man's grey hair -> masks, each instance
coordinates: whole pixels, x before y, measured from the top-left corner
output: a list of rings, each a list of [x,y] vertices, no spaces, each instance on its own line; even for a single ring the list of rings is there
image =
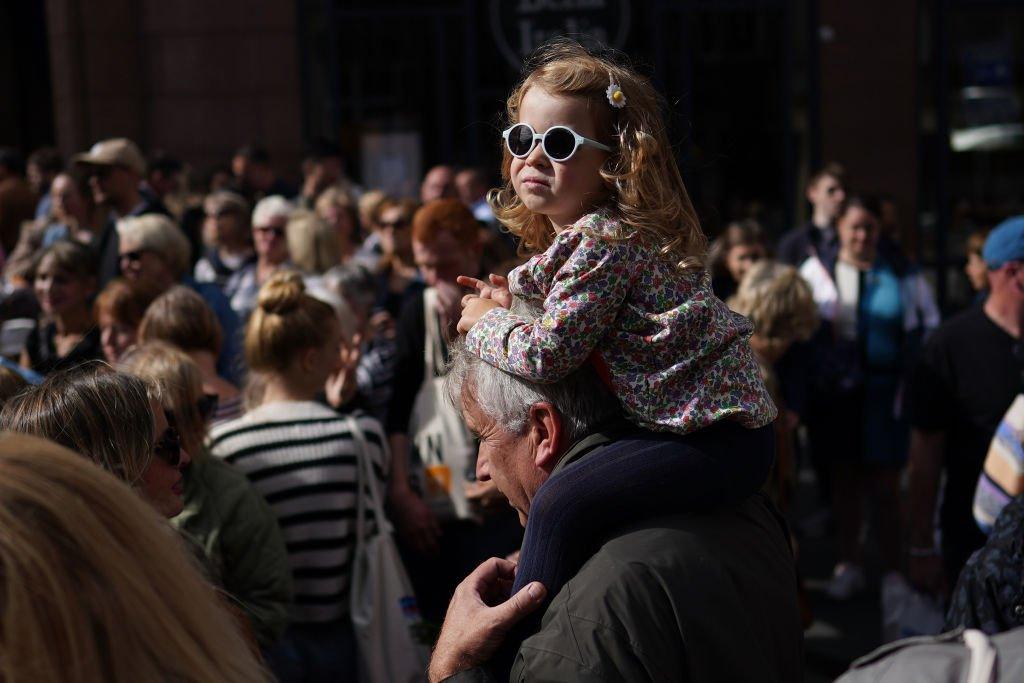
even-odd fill
[[[560,381],[544,384],[529,381],[494,367],[471,352],[461,339],[451,345],[445,380],[446,394],[456,408],[460,408],[464,389],[468,386],[472,397],[484,413],[510,434],[522,434],[527,428],[530,407],[538,403],[548,403],[555,407],[563,419],[567,438],[570,443],[592,432],[603,422],[620,412],[619,402],[591,368],[584,366],[574,371]],[[512,310],[528,317],[536,316],[523,310],[524,306],[517,298]]]

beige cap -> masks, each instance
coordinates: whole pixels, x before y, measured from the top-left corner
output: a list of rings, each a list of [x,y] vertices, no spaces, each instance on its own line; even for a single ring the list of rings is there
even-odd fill
[[[96,142],[87,153],[77,154],[72,157],[72,163],[77,164],[113,166],[121,166],[134,171],[141,176],[145,174],[146,163],[138,147],[132,141],[125,138],[116,138]]]

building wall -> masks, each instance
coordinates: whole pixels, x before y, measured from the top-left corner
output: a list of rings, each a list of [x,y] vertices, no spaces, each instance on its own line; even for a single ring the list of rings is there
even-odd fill
[[[295,173],[302,146],[299,64],[295,2],[278,0],[47,0],[57,146],[66,154],[83,150],[99,139],[122,135],[136,140],[146,153],[158,148],[202,167],[228,160],[233,149],[252,141],[266,146],[280,168]]]
[[[912,228],[917,214],[918,153],[917,101],[916,96],[917,0],[894,2],[890,0],[820,0],[820,24],[825,31],[820,47],[821,145],[823,159],[839,161],[846,166],[855,192],[886,193],[895,196],[904,233],[913,242]]]

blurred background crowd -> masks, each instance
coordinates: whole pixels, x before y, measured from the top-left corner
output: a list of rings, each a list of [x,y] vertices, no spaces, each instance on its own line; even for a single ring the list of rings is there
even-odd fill
[[[438,443],[418,437],[429,419],[460,421],[436,386],[465,292],[455,277],[506,273],[526,257],[490,212],[486,192],[500,183],[495,119],[521,56],[554,31],[586,32],[638,58],[669,97],[683,172],[712,245],[705,261],[715,294],[754,323],[753,348],[779,409],[776,470],[766,486],[791,523],[798,553],[810,669],[831,676],[884,639],[982,621],[993,631],[1024,624],[1024,604],[1012,596],[991,619],[970,592],[988,563],[971,559],[1019,486],[1021,410],[1015,399],[1024,389],[1024,219],[1020,218],[1024,12],[1012,2],[875,3],[878,14],[841,2],[367,3],[88,3],[53,0],[4,6],[0,24],[11,59],[0,65],[8,103],[0,117],[0,361],[1,427],[53,439],[128,481],[182,536],[274,674],[291,681],[299,642],[340,659],[347,619],[354,509],[350,469],[357,441],[370,449],[425,620],[439,625],[454,586],[483,558],[515,552],[523,530],[494,487],[475,481],[471,436]],[[989,454],[999,433],[1007,466]],[[1024,576],[1024,557],[1010,567]]]

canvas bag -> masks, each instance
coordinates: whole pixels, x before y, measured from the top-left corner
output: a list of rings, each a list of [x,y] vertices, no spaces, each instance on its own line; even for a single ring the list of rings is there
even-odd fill
[[[919,683],[992,683],[1024,680],[1024,626],[991,637],[978,630],[961,628],[936,636],[924,636],[898,641],[882,647],[854,662],[849,670],[835,683],[894,683],[908,681]]]
[[[472,514],[465,492],[464,484],[474,479],[476,444],[464,423],[458,409],[448,403],[444,390],[444,378],[436,375],[445,364],[440,324],[437,291],[433,288],[428,288],[423,292],[426,336],[424,363],[425,369],[423,381],[415,400],[409,423],[409,432],[417,462],[413,470],[416,488],[422,493],[423,500],[440,520],[471,518]]]
[[[392,527],[385,515],[381,493],[374,474],[365,438],[355,419],[350,416],[347,421],[357,445],[358,477],[356,544],[351,586],[350,611],[359,650],[360,680],[370,683],[410,683],[426,680],[426,671],[429,661],[429,649],[422,640],[424,630],[415,595],[392,536]],[[366,518],[369,511],[373,512],[376,528],[373,533]]]

